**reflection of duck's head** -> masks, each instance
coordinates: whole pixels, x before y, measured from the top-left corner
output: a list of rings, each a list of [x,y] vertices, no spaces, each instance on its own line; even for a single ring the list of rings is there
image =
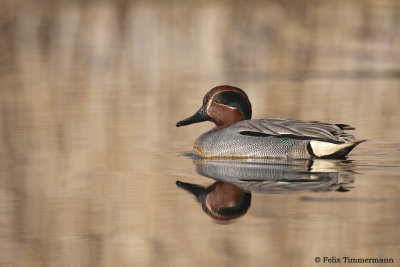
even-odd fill
[[[243,191],[238,187],[229,183],[217,181],[210,186],[206,188],[198,185],[176,181],[177,186],[193,194],[202,205],[203,210],[211,217],[220,221],[225,221],[237,218],[245,214],[250,206],[251,202],[251,194]]]

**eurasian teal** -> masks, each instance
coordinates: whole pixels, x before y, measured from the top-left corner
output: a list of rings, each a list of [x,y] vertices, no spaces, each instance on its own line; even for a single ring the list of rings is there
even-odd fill
[[[291,119],[274,118],[270,119],[257,119],[251,120],[252,111],[251,104],[245,92],[239,88],[223,85],[211,89],[204,97],[202,107],[193,115],[177,123],[177,127],[208,120],[217,124],[214,128],[198,137],[194,144],[193,150],[198,156],[207,158],[220,157],[245,158],[339,158],[346,156],[355,146],[366,140],[357,140],[351,135],[343,131],[348,130],[354,130],[351,126],[344,124],[334,124],[315,121],[306,121]]]

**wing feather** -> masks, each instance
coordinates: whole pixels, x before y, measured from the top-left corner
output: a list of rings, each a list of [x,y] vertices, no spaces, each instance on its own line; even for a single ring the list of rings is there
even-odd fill
[[[339,124],[339,125],[315,121],[305,121],[289,119],[272,118],[274,119],[268,119],[246,120],[238,123],[236,127],[239,127],[239,132],[244,132],[245,135],[250,135],[259,136],[263,135],[278,136],[292,136],[300,139],[323,140],[335,142],[343,142],[347,140],[351,140],[355,137],[342,131],[343,130],[355,129],[350,126]]]

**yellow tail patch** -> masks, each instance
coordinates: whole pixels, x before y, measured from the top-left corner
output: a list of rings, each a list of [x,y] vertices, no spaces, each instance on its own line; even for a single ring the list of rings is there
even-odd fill
[[[348,143],[336,144],[327,142],[312,140],[310,143],[313,153],[318,157],[327,156],[333,154],[338,151],[344,148],[349,147],[355,145],[352,143]]]

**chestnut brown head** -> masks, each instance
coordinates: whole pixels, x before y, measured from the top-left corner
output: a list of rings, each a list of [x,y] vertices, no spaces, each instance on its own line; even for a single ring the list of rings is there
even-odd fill
[[[176,126],[178,127],[191,124],[208,120],[213,122],[217,125],[216,129],[221,129],[231,125],[239,121],[250,119],[252,114],[251,104],[245,92],[239,88],[226,85],[218,86],[210,90],[204,97],[202,107],[193,115],[177,123]]]

